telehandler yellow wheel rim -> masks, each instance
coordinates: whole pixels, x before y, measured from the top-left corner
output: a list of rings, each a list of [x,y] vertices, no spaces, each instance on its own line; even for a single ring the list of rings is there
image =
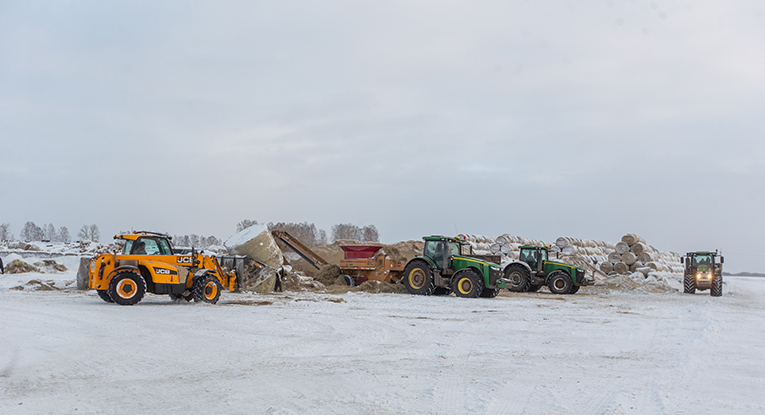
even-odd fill
[[[208,301],[212,301],[213,300],[217,297],[218,293],[218,289],[217,285],[214,281],[210,281],[205,285],[203,293],[205,297]]]
[[[459,279],[457,286],[460,293],[466,295],[472,292],[473,288],[473,283],[471,279],[467,277],[464,277]]]
[[[137,291],[137,285],[132,279],[126,278],[118,282],[116,288],[116,292],[121,298],[126,299],[130,299],[136,295]]]
[[[419,268],[415,268],[410,272],[408,276],[409,284],[413,289],[421,289],[424,285],[426,280],[426,276],[423,270]]]

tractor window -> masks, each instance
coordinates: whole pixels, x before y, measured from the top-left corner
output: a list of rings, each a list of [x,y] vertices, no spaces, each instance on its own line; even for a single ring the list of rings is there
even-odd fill
[[[460,247],[461,246],[457,243],[450,242],[448,245],[447,250],[448,250],[447,254],[449,257],[459,255],[461,254]]]
[[[548,260],[548,254],[547,250],[541,250],[541,259],[544,263],[545,262]]]
[[[122,254],[126,255],[131,253],[129,252],[131,252],[134,241],[132,240],[125,240],[125,243],[123,247]]]
[[[435,254],[435,251],[437,243],[436,241],[426,241],[425,243],[423,255],[430,258],[433,258]]]
[[[440,241],[426,241],[424,249],[424,255],[432,259],[436,264],[440,268],[442,266],[444,258],[444,243]]]
[[[147,238],[143,237],[137,239],[133,253],[133,254],[144,255],[156,255],[160,254],[160,249],[159,244],[157,240],[153,238]]]
[[[161,239],[159,240],[159,244],[160,254],[163,255],[173,255],[173,252],[169,242],[167,239]]]
[[[698,255],[693,257],[693,266],[696,267],[706,266],[707,267],[711,267],[713,263],[712,257],[709,255]]]

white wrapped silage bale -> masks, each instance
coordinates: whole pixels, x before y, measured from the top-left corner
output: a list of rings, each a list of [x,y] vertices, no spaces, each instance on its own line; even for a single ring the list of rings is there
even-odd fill
[[[623,274],[627,272],[629,268],[625,263],[621,262],[616,262],[613,267],[614,271],[615,272],[619,274]]]
[[[631,252],[627,252],[621,255],[622,262],[623,262],[628,265],[633,265],[637,261],[637,257]]]
[[[636,255],[637,256],[638,256],[647,250],[646,245],[641,242],[638,242],[630,246],[630,251]]]
[[[490,245],[490,251],[493,255],[497,255],[501,254],[501,247],[500,245],[495,243]]]
[[[506,245],[501,245],[500,250],[503,255],[507,255],[511,252],[513,251],[512,245],[508,244],[504,244]]]
[[[609,261],[605,261],[600,264],[599,269],[603,272],[607,274],[613,271],[614,265],[614,264]]]
[[[621,241],[626,243],[628,246],[632,246],[636,243],[641,242],[645,243],[645,240],[641,237],[637,236],[636,234],[628,233],[621,238]]]
[[[618,254],[620,253],[614,251],[608,254],[608,260],[613,263],[621,262],[621,254]]]
[[[652,253],[647,252],[643,252],[639,254],[639,260],[645,263],[653,261],[655,259],[655,255]]]
[[[629,251],[629,245],[623,241],[616,244],[616,252],[620,253],[618,254],[623,254]]]

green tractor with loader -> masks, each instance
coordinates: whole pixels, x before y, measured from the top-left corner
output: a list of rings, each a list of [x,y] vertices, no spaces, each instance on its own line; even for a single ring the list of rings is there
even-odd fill
[[[422,256],[417,257],[409,261],[404,268],[403,275],[401,281],[411,294],[424,295],[447,295],[454,292],[456,296],[468,298],[484,297],[491,298],[496,297],[500,289],[505,287],[502,269],[498,263],[501,257],[497,256],[490,256],[472,255],[472,248],[469,254],[463,254],[463,249],[469,246],[465,237],[428,236],[423,238],[425,242]]]
[[[711,296],[720,297],[723,293],[723,286],[722,265],[724,261],[724,257],[720,256],[717,251],[713,252],[708,251],[688,252],[685,257],[681,257],[681,263],[685,264],[684,279],[684,293],[695,294],[697,289],[702,291],[709,289]]]
[[[515,292],[536,292],[543,286],[547,286],[552,294],[575,294],[581,286],[591,285],[595,280],[586,278],[584,269],[560,262],[549,260],[549,248],[536,246],[521,246],[518,260],[507,265],[504,270],[504,280],[509,290]]]

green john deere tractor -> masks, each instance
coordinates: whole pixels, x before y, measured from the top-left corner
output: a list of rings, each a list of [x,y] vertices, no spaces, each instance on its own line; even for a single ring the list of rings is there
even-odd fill
[[[681,263],[685,264],[684,281],[684,293],[694,294],[696,290],[704,290],[709,289],[711,296],[720,297],[723,293],[723,286],[722,265],[724,261],[724,257],[720,256],[717,252],[700,251],[687,253],[685,257],[681,257]],[[719,262],[716,261],[719,255]]]
[[[504,270],[504,280],[509,290],[516,292],[537,292],[541,286],[546,285],[553,294],[574,294],[579,290],[580,286],[591,285],[594,280],[585,278],[585,270],[562,262],[548,260],[549,247],[527,246],[521,246],[518,260],[507,265]]]
[[[422,238],[425,242],[423,255],[411,260],[405,265],[402,282],[411,294],[426,295],[447,295],[454,291],[456,296],[469,298],[484,297],[491,298],[496,297],[500,288],[507,288],[502,280],[502,268],[498,263],[501,257],[497,256],[472,255],[472,248],[469,254],[463,254],[463,249],[469,247],[464,237],[429,236]]]

